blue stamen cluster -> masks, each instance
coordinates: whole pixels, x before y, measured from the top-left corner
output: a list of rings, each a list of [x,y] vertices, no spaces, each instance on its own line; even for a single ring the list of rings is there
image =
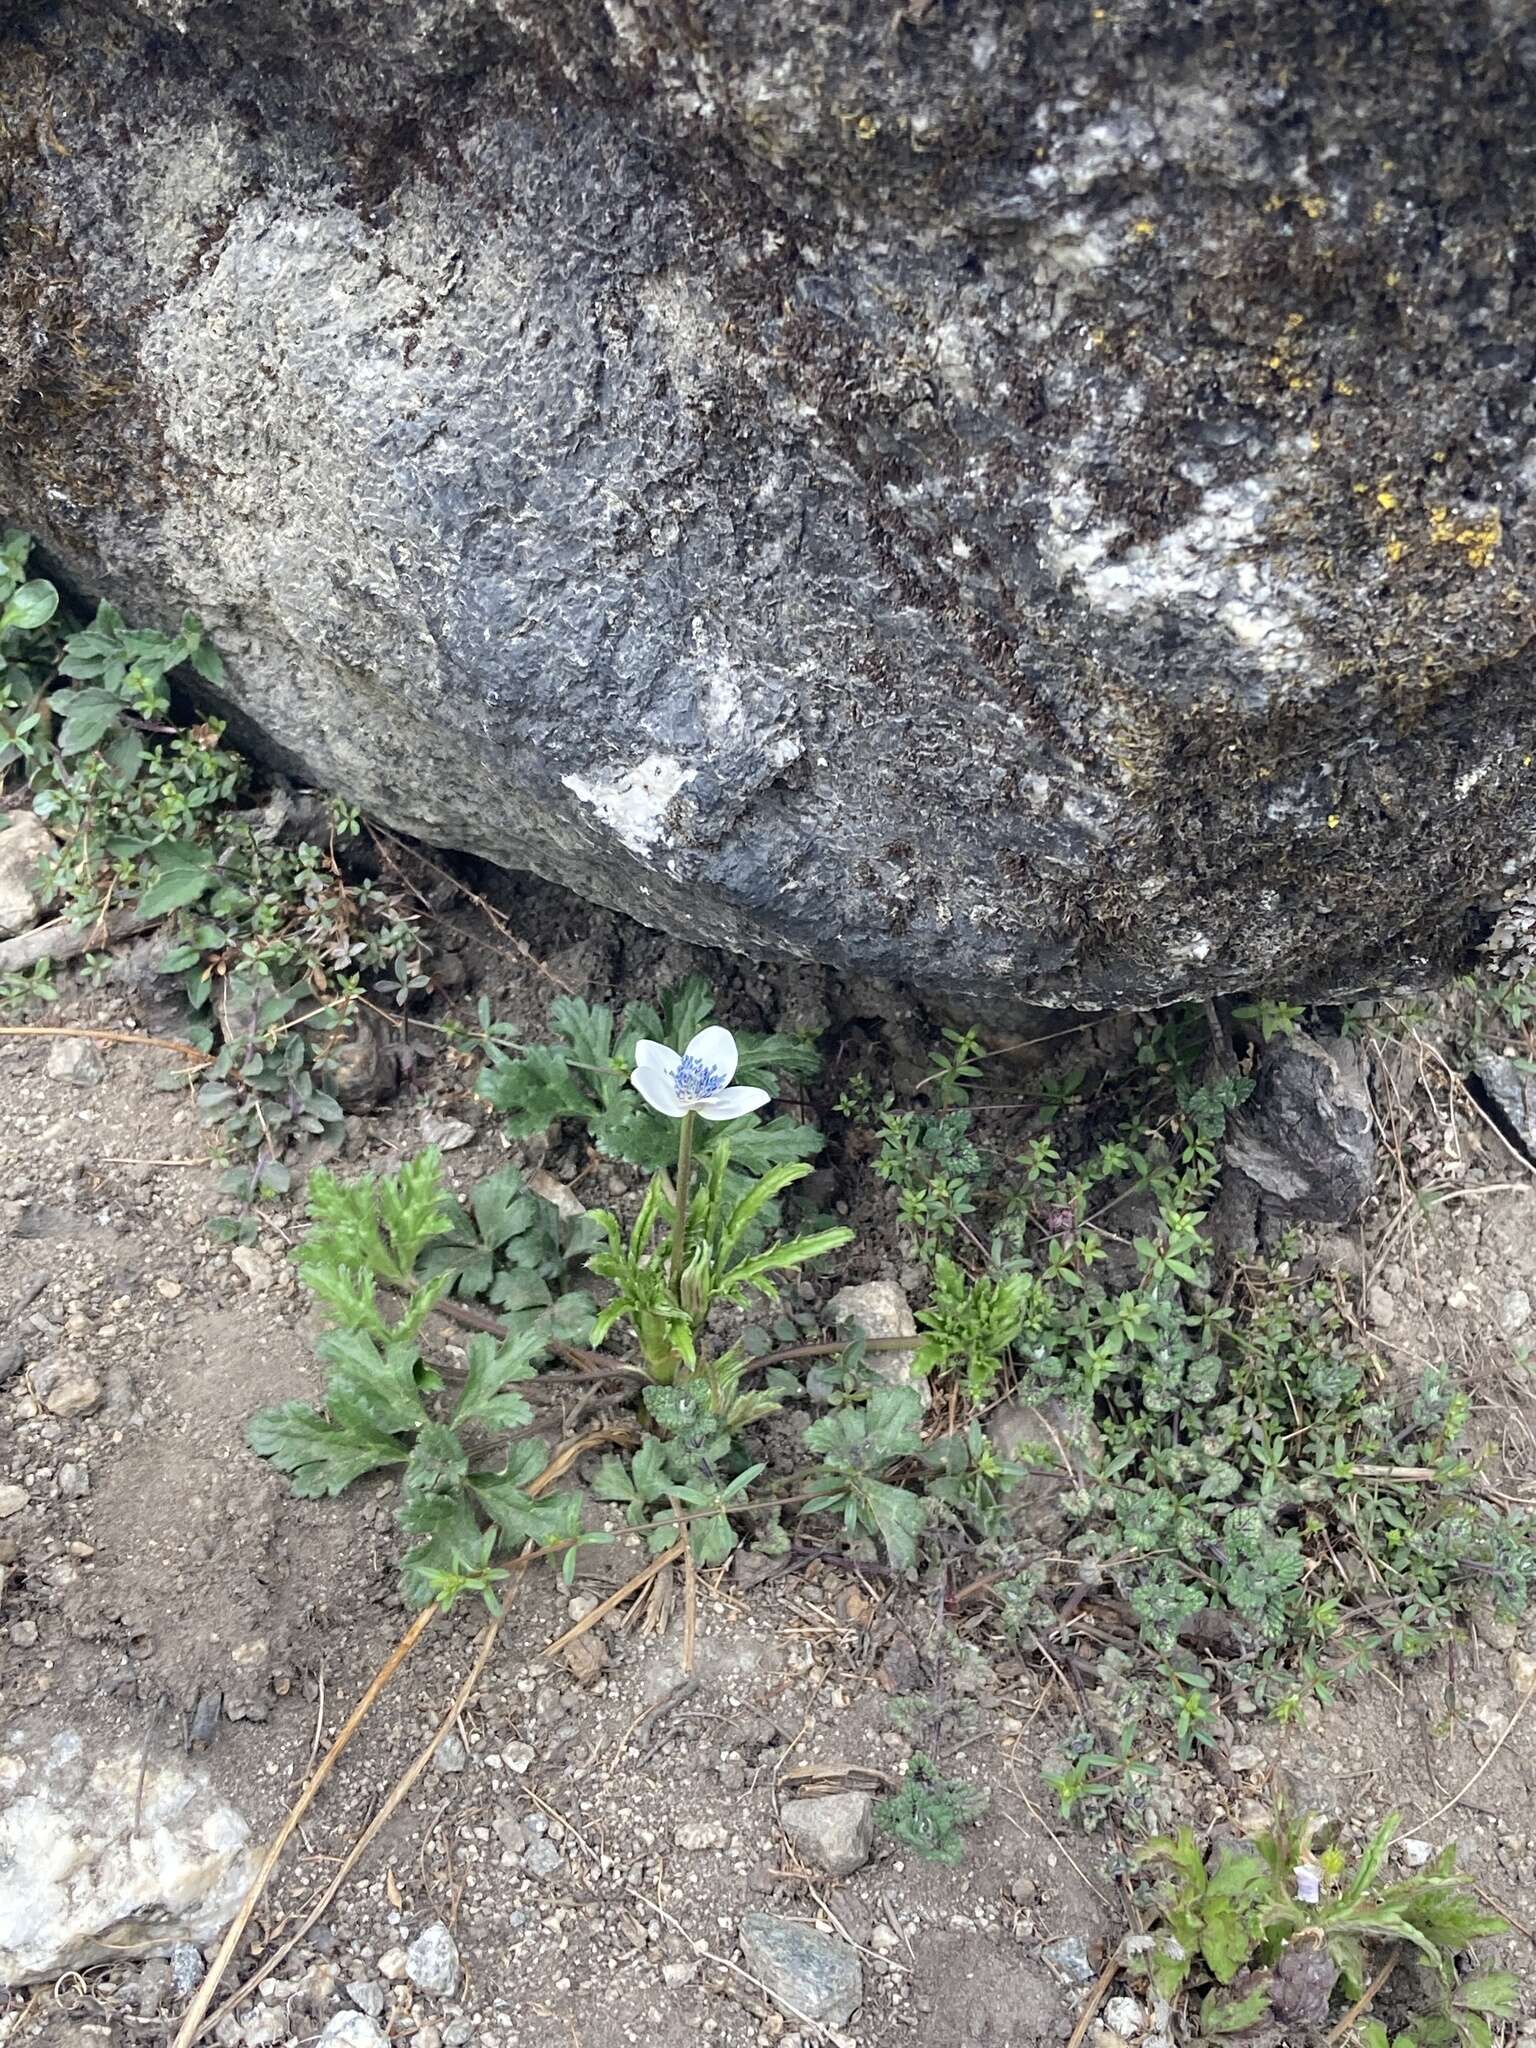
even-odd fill
[[[690,1056],[684,1056],[680,1061],[674,1077],[674,1085],[679,1096],[685,1101],[703,1099],[718,1093],[724,1085],[724,1076],[704,1062]]]

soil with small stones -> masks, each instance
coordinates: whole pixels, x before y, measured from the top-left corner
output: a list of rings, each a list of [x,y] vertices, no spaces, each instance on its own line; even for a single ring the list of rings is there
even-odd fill
[[[1119,1843],[1054,1825],[1039,1768],[1080,1715],[1058,1672],[980,1632],[986,1662],[955,1656],[941,1596],[813,1559],[779,1570],[750,1555],[701,1582],[694,1687],[682,1694],[682,1587],[667,1578],[631,1628],[615,1620],[589,1633],[579,1670],[542,1648],[645,1560],[634,1536],[585,1554],[574,1588],[543,1569],[526,1575],[460,1727],[275,1981],[220,2031],[226,2043],[313,2039],[356,1981],[377,1985],[388,2038],[426,2048],[487,2044],[771,2044],[823,2038],[776,2012],[739,1952],[742,1916],[765,1909],[837,1932],[860,1952],[865,1997],[846,2038],[938,2048],[1066,2042],[1089,1994],[1053,1970],[1050,1944],[1077,1938],[1092,1969],[1129,1922]],[[302,1191],[263,1211],[259,1244],[236,1254],[208,1229],[227,1210],[188,1089],[164,1090],[174,1053],[102,1043],[103,1079],[58,1079],[53,1039],[0,1035],[0,1481],[26,1498],[0,1525],[0,1711],[6,1724],[173,1756],[212,1733],[200,1761],[261,1837],[274,1831],[325,1745],[404,1630],[390,1481],[363,1482],[337,1502],[301,1502],[242,1442],[253,1409],[320,1390],[313,1321],[286,1256],[301,1227]],[[1515,1683],[1536,1632],[1489,1623],[1447,1655],[1369,1676],[1285,1729],[1234,1713],[1219,1753],[1187,1766],[1165,1758],[1150,1801],[1160,1824],[1251,1823],[1282,1794],[1363,1827],[1390,1810],[1438,1844],[1455,1839],[1475,1879],[1515,1923],[1536,1925],[1536,1723]],[[1448,1357],[1475,1390],[1477,1433],[1500,1447],[1499,1485],[1536,1493],[1527,1347],[1536,1343],[1536,1207],[1529,1168],[1411,1057],[1391,1076],[1388,1168],[1362,1232],[1323,1251],[1357,1268],[1373,1340],[1407,1372]],[[675,945],[537,885],[505,884],[501,903],[529,958],[469,910],[443,920],[470,973],[464,1014],[481,994],[516,1031],[538,1037],[559,987],[622,1005],[702,967],[730,1023],[823,1030],[833,1081],[866,1066],[901,1095],[921,1080],[934,1029],[886,992],[833,987],[817,970],[753,968]],[[799,1866],[777,1821],[786,1773],[851,1763],[896,1777],[909,1750],[887,1713],[892,1692],[924,1691],[965,1704],[946,1769],[991,1791],[960,1868],[928,1865],[880,1835],[867,1867],[836,1882]],[[464,1604],[431,1627],[327,1782],[256,1914],[237,1977],[284,1937],[437,1725],[476,1651],[485,1619]],[[0,2040],[98,2043],[168,2040],[182,2005],[156,1964],[125,1962],[0,2002]],[[345,1156],[381,1168],[420,1149],[425,1116],[465,1118],[478,1135],[447,1162],[460,1188],[509,1156],[472,1090],[474,1064],[418,1025],[406,1084],[384,1109],[349,1121]],[[130,948],[98,990],[71,985],[38,1022],[174,1034],[182,1021]],[[824,1191],[862,1226],[857,1253],[813,1289],[902,1272],[903,1252],[873,1178],[832,1167]],[[465,1979],[450,1999],[417,1991],[388,1955],[439,1919],[454,1929]],[[540,1158],[591,1201],[611,1193],[607,1164],[573,1143]],[[1525,1937],[1487,1948],[1535,1977]],[[1412,1190],[1435,1182],[1457,1197],[1426,1213]],[[75,1382],[81,1413],[51,1412],[62,1378]],[[544,1408],[557,1438],[578,1397]]]

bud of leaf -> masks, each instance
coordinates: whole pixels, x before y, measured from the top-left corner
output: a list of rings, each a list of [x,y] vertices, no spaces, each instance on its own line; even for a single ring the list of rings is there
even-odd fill
[[[688,1315],[695,1320],[701,1319],[710,1306],[711,1294],[709,1283],[709,1259],[707,1247],[700,1245],[695,1248],[684,1268],[679,1288],[680,1304]]]

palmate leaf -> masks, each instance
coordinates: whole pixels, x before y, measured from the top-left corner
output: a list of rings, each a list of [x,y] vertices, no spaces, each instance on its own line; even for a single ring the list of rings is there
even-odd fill
[[[430,1495],[450,1499],[458,1499],[469,1468],[467,1455],[455,1431],[445,1423],[429,1422],[419,1431],[408,1461],[403,1482],[404,1499],[409,1506]]]
[[[583,1076],[573,1070],[567,1052],[556,1046],[535,1046],[513,1059],[493,1050],[476,1085],[476,1094],[489,1103],[505,1119],[504,1128],[510,1138],[528,1138],[545,1131],[551,1123],[562,1117],[589,1118],[593,1112],[595,1097],[583,1088]]]
[[[1201,2007],[1200,2023],[1203,2033],[1223,2037],[1246,2031],[1270,2017],[1272,2011],[1268,1982],[1262,1981],[1235,1998],[1224,1990],[1214,1990],[1206,1995]]]
[[[345,1422],[325,1418],[303,1401],[293,1400],[257,1413],[247,1426],[247,1441],[251,1449],[289,1476],[295,1493],[302,1498],[334,1497],[355,1480],[376,1469],[406,1462],[408,1448],[399,1440],[354,1414]]]
[[[496,1531],[483,1529],[463,1492],[446,1494],[426,1492],[405,1500],[396,1516],[403,1531],[426,1539],[412,1548],[401,1561],[401,1587],[409,1606],[420,1607],[437,1598],[449,1605],[460,1581],[488,1576],[496,1546]]]
[[[551,1004],[550,1015],[554,1028],[567,1043],[570,1059],[578,1070],[578,1083],[606,1104],[627,1078],[615,1068],[613,1048],[615,1025],[614,1013],[607,1006],[590,1004],[580,998],[560,997]]]
[[[315,1345],[319,1355],[331,1368],[325,1395],[326,1408],[334,1419],[350,1422],[355,1416],[377,1430],[391,1433],[414,1431],[429,1419],[421,1398],[422,1382],[418,1380],[419,1356],[411,1343],[388,1343],[381,1347],[373,1338],[358,1331],[338,1330],[324,1334]]]
[[[812,1159],[821,1151],[824,1142],[821,1132],[781,1114],[764,1123],[750,1118],[712,1126],[715,1135],[711,1142],[729,1144],[733,1166],[749,1173],[764,1173],[776,1165]]]
[[[924,1498],[907,1490],[878,1481],[865,1479],[854,1487],[860,1511],[860,1519],[878,1537],[892,1566],[898,1570],[910,1570],[916,1567],[919,1539],[927,1519],[928,1507]]]
[[[863,1406],[849,1405],[832,1411],[805,1429],[806,1446],[825,1457],[834,1470],[858,1472],[878,1470],[904,1456],[913,1455],[921,1449],[922,1396],[916,1387],[877,1381]]]
[[[1514,1972],[1500,1970],[1480,1974],[1463,1980],[1457,1988],[1453,2002],[1459,2009],[1498,2018],[1514,2018],[1522,1981]]]
[[[508,1429],[520,1428],[532,1419],[532,1409],[522,1395],[503,1391],[511,1385],[536,1378],[536,1368],[532,1361],[542,1355],[545,1348],[541,1332],[536,1326],[512,1338],[500,1341],[486,1334],[471,1339],[467,1352],[468,1374],[453,1417],[456,1427],[476,1422],[487,1428]]]

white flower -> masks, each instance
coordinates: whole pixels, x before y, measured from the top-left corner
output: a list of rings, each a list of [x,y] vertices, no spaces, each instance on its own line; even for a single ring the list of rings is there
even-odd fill
[[[1296,1897],[1299,1902],[1316,1906],[1320,1901],[1321,1873],[1316,1866],[1304,1864],[1296,1867],[1294,1874],[1296,1881]]]
[[[651,1040],[637,1042],[631,1082],[654,1110],[676,1119],[692,1112],[709,1121],[727,1121],[760,1109],[771,1099],[762,1088],[731,1085],[738,1059],[736,1043],[730,1031],[715,1024],[696,1034],[682,1053]]]

